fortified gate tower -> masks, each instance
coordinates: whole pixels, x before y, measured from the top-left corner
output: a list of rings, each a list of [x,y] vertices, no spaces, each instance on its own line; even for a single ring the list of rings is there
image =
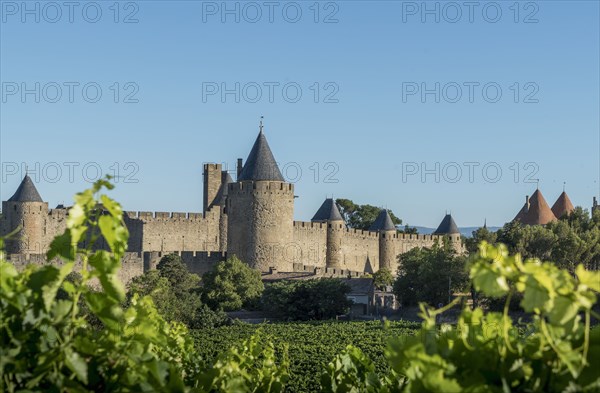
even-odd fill
[[[294,186],[285,181],[279,169],[263,132],[262,121],[259,134],[242,169],[238,174],[237,181],[228,185],[228,193],[225,212],[228,218],[227,228],[227,251],[229,255],[236,255],[252,267],[265,272],[274,266],[282,271],[293,271],[293,256],[294,252],[293,233]]]

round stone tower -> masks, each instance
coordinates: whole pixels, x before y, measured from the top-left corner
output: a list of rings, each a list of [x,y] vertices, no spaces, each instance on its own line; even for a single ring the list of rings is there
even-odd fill
[[[294,189],[293,185],[285,182],[278,168],[263,132],[262,125],[258,136],[244,166],[238,176],[237,182],[229,184],[226,203],[227,223],[227,251],[229,255],[235,255],[252,267],[267,273],[271,268],[289,272],[293,271],[293,259],[288,256],[287,247],[293,247],[293,217]]]
[[[379,232],[379,269],[387,269],[394,274],[397,268],[397,257],[395,247],[397,236],[397,231],[387,209],[382,209],[376,220],[368,230]]]
[[[333,198],[327,198],[321,206],[311,221],[316,222],[322,222],[327,224],[326,251],[326,268],[343,268],[344,262],[342,248],[342,241],[346,228],[345,223]]]
[[[440,236],[446,236],[449,240],[452,246],[457,253],[462,253],[463,251],[461,236],[460,232],[457,225],[454,220],[451,214],[446,214],[442,221],[436,230],[433,234]]]
[[[19,228],[19,231],[11,236],[6,243],[6,249],[8,253],[41,254],[45,252],[45,240],[46,222],[48,214],[48,204],[43,201],[34,184],[30,177],[26,175],[17,189],[15,193],[9,200],[2,203],[3,211],[5,216],[3,226],[4,236]]]

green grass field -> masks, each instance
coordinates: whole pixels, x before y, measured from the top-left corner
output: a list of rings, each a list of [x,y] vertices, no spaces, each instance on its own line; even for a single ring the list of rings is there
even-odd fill
[[[390,322],[388,328],[384,329],[382,323],[378,321],[366,322],[332,322],[308,322],[264,324],[258,325],[242,324],[211,329],[192,331],[197,350],[207,362],[211,362],[224,350],[259,331],[262,337],[273,342],[278,352],[278,356],[282,355],[286,343],[288,347],[288,353],[290,364],[290,380],[287,388],[288,392],[311,392],[318,391],[320,375],[325,365],[331,361],[335,355],[341,353],[347,345],[352,344],[363,350],[376,364],[378,371],[386,371],[386,366],[383,354],[388,337],[412,335],[419,326],[417,323],[400,321]]]

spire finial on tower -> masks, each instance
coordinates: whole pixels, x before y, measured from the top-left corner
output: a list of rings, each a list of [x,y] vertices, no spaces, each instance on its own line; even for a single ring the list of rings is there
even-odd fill
[[[563,192],[565,192],[566,182],[565,180],[563,183]]]
[[[263,122],[264,116],[261,116],[260,119],[259,128],[259,132],[262,133],[263,133]]]

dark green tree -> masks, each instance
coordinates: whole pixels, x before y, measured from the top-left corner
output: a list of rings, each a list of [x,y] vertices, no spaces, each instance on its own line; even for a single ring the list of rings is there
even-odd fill
[[[169,281],[176,296],[184,295],[188,293],[198,293],[200,288],[199,284],[201,280],[198,275],[190,273],[187,267],[180,256],[176,254],[169,254],[162,257],[157,265],[157,269],[160,274],[160,276],[165,278]]]
[[[496,243],[497,236],[496,232],[490,232],[486,227],[482,227],[472,232],[472,238],[465,238],[465,245],[469,253],[474,253],[478,252],[478,248],[481,241],[485,241],[492,245]]]
[[[426,302],[430,304],[447,304],[452,293],[461,292],[468,288],[468,275],[466,271],[466,257],[458,255],[446,241],[443,245],[436,244],[431,248],[415,248],[399,256],[400,265],[394,287],[394,291],[403,305],[415,305],[420,302]]]
[[[506,245],[511,253],[519,253],[525,258],[537,258],[545,261],[552,260],[559,268],[568,270],[573,273],[577,264],[581,263],[589,269],[596,270],[600,267],[600,211],[596,212],[592,218],[587,212],[578,206],[571,214],[560,219],[543,226],[539,225],[529,226],[514,222],[506,223],[504,227],[498,230],[495,241]]]
[[[336,204],[348,227],[358,229],[366,230],[374,223],[382,208],[366,204],[367,205],[359,205],[348,199],[336,199]],[[391,218],[394,225],[402,225],[402,220],[395,216],[392,211],[388,209]]]
[[[418,229],[415,227],[410,227],[407,223],[404,228],[400,230],[398,230],[398,232],[408,234],[418,234]]]
[[[264,289],[260,271],[251,268],[236,257],[230,257],[225,261],[219,262],[213,270],[203,275],[203,280],[202,297],[205,303],[215,310],[232,311],[238,310],[243,307],[250,308],[255,308]]]
[[[281,281],[269,284],[266,287],[262,299],[263,308],[289,320],[316,320],[331,319],[339,315],[347,313],[352,303],[347,297],[350,288],[343,279],[322,278],[313,280],[299,281]]]
[[[192,328],[214,327],[225,324],[227,319],[223,313],[213,311],[207,305],[202,302],[200,295],[200,276],[190,273],[180,257],[175,254],[170,254],[161,258],[157,266],[157,270],[151,270],[140,276],[133,278],[129,285],[127,302],[136,294],[143,296],[149,295],[153,300],[159,312],[166,320],[181,322]]]
[[[383,289],[387,286],[392,285],[394,281],[394,277],[392,273],[389,269],[383,268],[373,274],[373,282],[376,288]]]

